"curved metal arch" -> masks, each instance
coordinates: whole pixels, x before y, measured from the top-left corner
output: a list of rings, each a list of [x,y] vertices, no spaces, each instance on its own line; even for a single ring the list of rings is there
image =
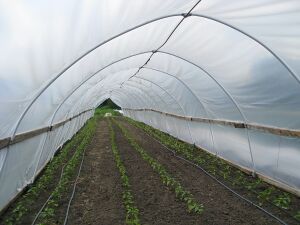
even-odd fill
[[[237,103],[233,98],[221,84],[209,73],[201,67],[198,65],[184,58],[179,56],[172,53],[167,52],[159,50],[160,51],[155,51],[158,53],[169,55],[182,60],[188,63],[193,65],[202,71],[212,79],[223,91],[227,96],[231,100],[238,110],[240,114],[245,121],[248,121],[239,107]],[[129,58],[132,57],[143,54],[148,53],[152,52],[151,51],[147,51],[145,52],[139,53],[128,56],[118,60],[102,68],[93,74],[82,82],[75,88],[76,90],[71,92],[67,97],[68,98],[78,89],[86,82],[98,73],[108,67],[116,63]]]
[[[203,108],[205,113],[207,116],[208,118],[208,114],[203,104],[200,100],[195,94],[187,85],[187,84],[177,77],[176,76],[161,70],[149,67],[145,67],[145,66],[141,69],[145,69],[155,71],[166,75],[171,77],[175,79],[183,85],[189,92],[198,102],[202,107]]]
[[[135,82],[134,80],[128,80],[124,82],[123,82],[125,86],[127,82],[127,86],[128,84],[128,82],[133,82],[142,86],[144,86],[148,88],[150,88],[146,86],[142,83]],[[165,105],[168,105],[162,98],[160,95],[157,95],[162,101]],[[151,98],[150,94],[149,96],[147,95],[149,94],[145,92],[145,93],[148,97],[149,98]],[[116,88],[118,89],[113,89],[113,91],[118,90],[120,90],[120,88]],[[105,92],[107,92],[110,90],[105,90]],[[118,84],[116,85],[114,86],[116,86],[120,85]],[[139,89],[139,88],[134,86],[134,87]],[[155,101],[154,104],[155,105],[156,105]],[[157,105],[156,107],[158,108]],[[123,91],[122,93],[124,93]]]
[[[150,87],[149,87],[142,83],[139,82],[135,82],[137,81],[130,79],[132,80],[128,80],[124,82],[124,84],[130,82],[132,82],[139,85],[143,86],[148,89],[152,89],[149,91],[153,90],[152,85],[153,84],[149,82],[151,85]],[[165,106],[169,106],[168,105],[164,99],[158,94],[157,95],[161,101]],[[157,104],[156,107],[158,109],[161,107],[157,107]],[[174,102],[177,104],[178,104],[176,101]],[[153,93],[156,93],[154,90]],[[169,131],[168,128],[167,131]],[[148,91],[147,94],[148,96]],[[167,129],[167,126],[166,127]]]
[[[189,16],[195,17],[199,17],[214,21],[218,23],[222,24],[235,30],[243,34],[257,43],[265,49],[277,59],[280,63],[280,64],[284,66],[296,81],[300,84],[300,78],[298,78],[296,74],[282,58],[278,55],[269,47],[261,41],[245,31],[233,25],[216,18],[202,14],[194,13],[190,13]]]
[[[110,91],[111,93],[110,94],[111,96],[115,95],[116,97],[116,95],[123,96],[123,97],[118,97],[120,98],[124,101],[123,98],[124,98],[124,94],[126,96],[129,94],[127,93],[121,92],[120,93],[119,88],[116,88]],[[125,101],[127,105],[131,105],[131,103],[127,101]]]
[[[47,83],[36,95],[27,106],[17,121],[16,125],[13,132],[11,139],[14,139],[17,130],[22,120],[35,101],[39,98],[44,91],[62,75],[74,65],[86,56],[101,46],[125,34],[144,26],[151,23],[168,18],[173,17],[184,17],[184,14],[176,13],[178,14],[172,14],[159,17],[153,19],[142,23],[126,30],[104,41],[90,49],[81,55],[72,62],[67,66]]]
[[[184,114],[187,115],[187,114],[183,108],[179,103],[172,95],[159,85],[152,81],[145,78],[134,75],[136,76],[132,77],[131,76],[131,80],[133,78],[137,78],[148,81],[149,82],[153,84],[161,89],[166,93],[176,102],[177,102],[178,105],[181,109]],[[193,142],[195,143],[191,134],[189,123],[187,121],[187,124],[190,136]]]
[[[98,73],[101,71],[99,69],[98,72],[97,72],[88,78],[73,90],[61,103],[57,108],[55,112],[55,114],[56,114],[66,100],[77,90],[86,82]],[[92,88],[94,88],[102,81],[110,77],[108,76],[104,76],[103,78],[96,82]],[[129,70],[134,69],[136,68],[129,68],[131,69],[122,70],[118,71],[112,74],[114,75],[120,72]],[[81,98],[82,100],[88,92],[85,92]],[[54,114],[52,121],[51,122],[51,126],[55,117],[55,115]],[[131,56],[130,57],[139,55],[140,54],[135,54]],[[126,58],[123,58],[123,60],[128,58],[129,57],[124,57]],[[122,59],[120,60],[118,60],[118,62],[122,60]],[[102,84],[101,88],[103,86]],[[69,112],[71,110],[70,108]],[[118,85],[120,85],[119,83]]]
[[[121,97],[124,102],[124,97],[125,96],[125,99],[130,99],[131,97],[132,99],[132,94],[127,92],[122,92],[119,87],[115,87],[115,88],[108,91],[111,91],[111,95],[114,95],[112,94],[117,95],[115,94],[119,95],[123,96],[123,97]],[[133,106],[131,102],[129,101],[127,101],[125,100],[125,102],[129,105]]]
[[[202,71],[214,81],[223,91],[236,107],[238,110],[240,114],[245,121],[247,121],[245,116],[240,108],[238,104],[231,95],[216,79],[207,71],[200,66],[184,58],[179,56],[172,53],[167,52],[159,50],[158,52],[161,53],[168,55],[170,55],[174,57],[178,58],[188,63],[193,65],[198,68]]]
[[[84,84],[99,73],[109,67],[115,64],[130,58],[141,55],[150,53],[153,51],[145,51],[143,52],[142,52],[130,55],[117,60],[103,67],[95,72],[90,76],[89,76],[81,82],[80,83],[75,89],[70,92],[67,96],[58,106],[54,112],[54,116],[50,119],[52,125],[55,116],[57,112],[65,101],[78,89]]]
[[[153,90],[152,85],[149,87],[142,83],[137,82],[133,80],[129,80],[126,82],[133,82],[140,85],[152,90]],[[164,99],[158,94],[157,95],[161,101],[161,102],[165,104],[165,106],[169,106],[168,105]],[[154,90],[153,93],[156,93]]]
[[[172,53],[166,52],[161,50],[155,51],[155,50],[152,52],[159,53],[160,53],[172,56],[182,60],[188,63],[193,65],[202,71],[214,81],[223,91],[231,101],[236,107],[238,110],[244,121],[247,122],[247,120],[245,116],[240,108],[238,104],[231,95],[212,75],[200,66],[184,58],[179,56]],[[246,129],[248,141],[248,145],[249,145],[251,160],[253,165],[253,169],[255,167],[252,153],[250,141],[249,137],[248,130]],[[122,59],[117,60],[120,61],[122,61]],[[149,50],[148,53],[150,52]],[[139,54],[134,54],[137,55]],[[109,65],[106,67],[107,68]],[[143,53],[145,53],[144,51]]]
[[[199,103],[202,107],[203,108],[205,113],[207,117],[208,118],[209,118],[208,113],[206,109],[206,108],[202,102],[198,97],[191,89],[187,84],[177,77],[176,76],[161,70],[152,68],[150,67],[145,67],[145,66],[142,68],[159,72],[164,74],[168,76],[170,76],[174,78],[183,85],[184,85],[186,89],[190,92]],[[209,127],[211,136],[212,144],[213,149],[211,150],[215,150],[215,147],[213,135],[211,124],[211,122],[209,122]]]
[[[167,103],[160,95],[159,95],[157,95],[161,100],[164,104],[166,106],[170,105],[168,104]],[[129,81],[133,82],[143,85],[142,83],[139,83],[133,80],[129,80],[126,82],[131,82]],[[165,123],[166,127],[165,125],[167,131],[170,132],[168,128],[167,123]],[[148,81],[151,85],[151,87],[149,88],[153,89],[152,86],[154,84]],[[176,100],[175,99],[175,103],[180,106]],[[173,100],[174,100],[174,98],[170,98]],[[147,87],[146,85],[143,86]],[[158,106],[157,109],[159,109]],[[193,139],[192,136],[191,138]],[[164,92],[166,92],[165,90]],[[181,109],[182,111],[182,108]]]
[[[133,95],[136,100],[137,98],[137,102],[140,104],[138,105],[146,105],[140,96],[135,94],[134,91],[132,92],[125,92],[128,94]],[[122,86],[121,88],[119,83],[117,83],[113,85],[111,87],[107,88],[108,89],[103,91],[107,92],[105,91],[120,90],[121,92]],[[129,86],[128,84],[128,88],[131,89],[135,88],[139,89],[137,87]],[[142,90],[141,93],[143,94]],[[102,84],[101,88],[103,86]]]
[[[253,36],[242,30],[230,24],[213,17],[201,14],[191,13],[190,12],[187,14],[173,14],[160,17],[147,21],[124,31],[102,42],[91,49],[87,51],[76,59],[70,64],[66,67],[57,75],[48,82],[38,93],[29,104],[25,109],[19,118],[14,129],[11,139],[14,139],[17,130],[20,124],[20,123],[26,114],[33,104],[46,89],[59,77],[76,63],[99,47],[118,37],[138,28],[146,25],[156,21],[171,17],[181,16],[185,17],[189,16],[193,16],[205,18],[222,24],[232,28],[233,29],[247,36],[262,46],[276,58],[290,73],[297,81],[300,85],[300,81],[299,79],[293,71],[275,52],[262,42]]]
[[[126,98],[129,99],[133,97],[132,96],[135,98],[139,99],[140,104],[142,102],[139,98],[139,97],[137,98],[136,96],[138,95],[131,93],[133,92],[128,92],[120,90],[123,88],[117,86],[117,88],[116,86],[113,90],[112,88],[111,95],[112,95],[116,93],[120,94],[121,95],[125,96],[125,100]],[[128,97],[129,95],[129,98]],[[129,102],[130,104],[130,101]]]
[[[72,96],[73,93],[77,90],[86,82],[93,77],[99,73],[102,69],[100,69],[88,78],[86,79],[77,86],[74,90],[70,92],[60,104],[55,111],[52,117],[50,125],[52,125],[55,117],[57,113],[64,103],[65,102],[66,102],[68,98]],[[94,88],[96,86],[102,81],[107,78],[108,78],[108,76],[104,76],[103,78],[98,81],[94,84]],[[123,60],[127,59],[134,56],[141,55],[139,54],[135,54],[128,57],[124,57]],[[81,98],[82,98],[89,92],[85,92]],[[109,64],[111,65],[106,66],[106,68],[109,66],[115,64],[113,63]],[[122,61],[122,59],[121,59],[119,60],[115,61],[118,62]],[[119,71],[115,73],[114,74],[121,72]],[[162,98],[158,95],[161,100]],[[143,53],[140,54],[144,54],[144,51]],[[133,69],[135,68],[130,68]],[[123,83],[126,81],[122,82]],[[167,105],[165,102],[164,103]],[[148,51],[147,53],[149,53]],[[133,80],[132,82],[134,82]]]
[[[150,87],[149,87],[142,83],[137,82],[133,80],[128,80],[124,82],[124,86],[127,82],[128,85],[128,82],[132,82],[139,85],[144,87],[148,89],[148,90],[151,89],[153,90],[152,85],[153,84],[149,82],[151,85]],[[168,105],[164,99],[158,94],[157,95],[162,102],[163,104],[167,106]],[[166,120],[165,122],[165,126],[167,131],[170,132],[167,125]],[[151,97],[147,90],[143,91],[146,93],[144,94],[148,94],[146,95]],[[155,103],[154,106],[155,104],[157,109],[158,109],[161,107],[157,107],[157,106]],[[152,122],[151,119],[150,117],[150,122]],[[176,101],[174,102],[178,104]],[[156,93],[155,91],[154,93]]]
[[[151,101],[153,106],[157,107],[157,103],[152,99],[154,98],[150,98],[152,97],[147,93],[149,92],[144,91],[140,88],[134,85],[134,84],[138,84],[139,83],[135,83],[130,85],[130,83],[133,83],[129,81],[125,82],[123,85],[131,86],[132,87],[138,89],[144,94],[145,94],[150,101]]]
[[[129,93],[134,96],[135,96],[135,98],[140,100],[140,105],[152,105],[153,103],[153,102],[149,104],[147,104],[147,101],[143,101],[142,99],[146,96],[148,97],[146,98],[150,98],[146,95],[145,96],[141,97],[139,94],[143,93],[144,92],[139,89],[139,88],[131,86],[127,84],[127,87],[123,89],[123,87],[124,86],[120,86],[119,89],[120,91],[124,90],[124,91],[124,92]],[[136,91],[131,92],[130,89],[133,90],[131,89],[135,89],[135,90],[137,89],[141,92],[137,93],[136,92]],[[124,89],[128,89],[128,91],[125,90]]]
[[[179,56],[172,53],[167,52],[159,50],[158,52],[165,54],[170,55],[185,61],[188,63],[193,65],[201,70],[215,82],[223,91],[236,107],[237,108],[245,123],[247,123],[247,120],[244,114],[240,108],[238,104],[228,91],[207,71],[202,67],[184,58]],[[255,168],[255,166],[250,141],[248,129],[246,129],[247,134],[248,146],[250,151],[250,155],[252,163],[253,171]]]
[[[167,52],[159,50],[160,51],[153,51],[155,52],[163,54],[169,55],[182,60],[188,63],[193,65],[202,71],[212,79],[222,90],[233,103],[236,107],[242,117],[245,121],[246,122],[247,121],[246,118],[242,112],[238,105],[233,98],[222,85],[213,78],[214,77],[200,66],[184,58],[179,56],[172,53]],[[78,85],[75,89],[76,89],[73,93],[73,91],[66,97],[68,98],[78,89],[86,82],[93,77],[98,73],[112,65],[126,59],[139,55],[149,53],[152,51],[146,51],[144,52],[143,52],[131,55],[115,61],[111,63],[97,71]]]
[[[105,91],[109,90],[109,88],[114,88],[115,86],[119,86],[122,84],[117,82],[110,85],[110,83],[107,83],[107,79],[111,78],[111,76],[110,75],[116,76],[115,75],[120,73],[121,72],[132,70],[138,69],[135,67],[127,69],[126,69],[117,71],[112,73],[113,74],[109,74],[104,76],[104,79],[99,80],[96,82],[95,82],[93,86],[90,90],[97,88],[102,88],[103,86]],[[80,97],[81,101],[87,96],[85,95],[91,92],[86,92]],[[109,86],[108,90],[105,85],[107,85]],[[103,81],[102,83],[101,85],[101,81]],[[97,86],[100,85],[99,87]],[[97,95],[92,95],[95,96]],[[93,94],[93,91],[92,92]]]
[[[50,126],[52,125],[55,117],[57,113],[61,107],[67,100],[78,88],[76,88],[72,91],[70,91],[72,92],[68,94],[67,97],[64,98],[64,99],[58,106],[54,112],[51,118],[50,122]],[[104,77],[99,81],[101,82],[105,77]],[[82,84],[85,82],[81,82]]]
[[[119,85],[120,84],[116,84],[106,89],[102,90],[105,93],[110,92],[110,95],[113,91],[114,92],[118,91],[119,94],[127,96],[126,97],[126,99],[129,99],[133,98],[136,99],[137,104],[142,105],[143,103],[143,102],[140,98],[140,97],[136,95],[131,92],[126,92],[126,93],[121,91]],[[133,106],[132,102],[128,101],[125,101],[127,105],[131,105],[131,107]],[[130,97],[128,98],[128,94]]]
[[[133,78],[137,78],[145,80],[153,84],[163,91],[163,92],[167,93],[168,96],[171,97],[172,100],[178,105],[182,112],[183,113],[185,114],[185,110],[184,112],[183,108],[173,96],[163,88],[159,85],[155,83],[154,82],[141,77],[139,77],[135,75],[136,76],[132,76],[126,81],[124,82],[128,82],[128,81]],[[168,104],[165,102],[164,100],[165,104]]]
[[[128,80],[125,82],[133,82],[137,84],[141,85],[145,87],[153,90],[152,85],[154,85],[150,82],[149,81],[147,82],[151,84],[151,86],[149,87],[142,83],[140,83],[136,81],[131,79],[132,80]],[[164,99],[158,94],[157,95],[164,105],[168,106],[168,105]],[[176,104],[178,105],[178,103],[176,100],[175,103]],[[166,126],[167,131],[169,132],[168,128],[167,130],[168,127]],[[164,89],[163,91],[165,92]],[[160,87],[159,89],[161,89]],[[155,91],[154,93],[156,93]],[[174,100],[173,98],[172,100]]]
[[[147,92],[143,92],[141,89],[136,86],[132,85],[130,85],[127,83],[131,81],[126,81],[128,82],[124,83],[124,85],[126,85],[130,88],[134,88],[139,90],[148,98],[146,99],[150,99],[152,103],[152,105],[156,105],[156,102],[152,100],[151,96],[150,95],[149,96]],[[145,86],[139,83],[136,83],[137,82],[132,81],[133,82],[136,84],[138,84],[143,86]],[[117,88],[119,89],[112,89],[115,90],[119,90],[122,88]],[[117,85],[113,85],[115,86],[119,86],[119,84],[115,84]],[[109,89],[107,90],[105,90],[105,92],[109,91]],[[131,91],[130,93],[132,94]],[[143,102],[142,104],[144,104]]]
[[[131,95],[135,97],[137,99],[139,99],[141,105],[145,105],[141,99],[140,100],[140,96],[132,92],[122,91],[123,88],[122,87],[118,87],[118,85],[116,85],[117,87],[112,90],[112,93],[118,91],[120,92],[118,93],[123,93],[125,95]],[[127,88],[133,88],[133,86],[126,85],[129,87]],[[138,87],[134,87],[136,88],[140,90]],[[147,98],[149,98],[148,95]]]
[[[149,87],[144,84],[131,79],[131,80],[124,81],[127,82],[125,83],[132,82],[139,85],[143,86],[148,89],[150,90],[150,94],[151,92],[151,90],[153,90],[152,83],[149,83],[152,85]],[[158,94],[157,95],[161,101],[165,106],[168,106],[167,102]],[[168,127],[166,121],[165,122],[165,126],[167,131],[169,132],[169,129],[167,129]],[[147,91],[144,92],[148,93],[146,94],[150,96]],[[159,109],[160,107],[159,108],[156,104],[156,108]],[[154,93],[156,93],[156,91],[152,91]],[[175,103],[179,104],[176,102],[175,102]],[[151,122],[151,119],[150,120]]]
[[[105,95],[112,96],[112,94],[114,91],[116,96],[116,94],[118,95],[122,95],[120,96],[124,95],[127,97],[125,98],[129,98],[125,95],[129,93],[120,92],[119,89],[120,88],[115,87],[114,89],[110,90],[104,90],[102,95],[105,96]],[[126,101],[125,101],[127,105],[130,105],[128,106],[132,107],[131,103]],[[100,101],[99,101],[94,105],[98,105]]]

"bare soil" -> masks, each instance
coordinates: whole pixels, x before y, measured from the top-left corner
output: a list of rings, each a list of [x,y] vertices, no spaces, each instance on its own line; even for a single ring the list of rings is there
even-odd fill
[[[94,138],[89,149],[87,149],[84,162],[76,189],[75,196],[72,202],[71,208],[68,220],[68,224],[72,225],[105,224],[109,224],[113,225],[124,224],[125,218],[125,210],[122,203],[122,189],[120,176],[117,169],[111,149],[110,136],[110,131],[106,120],[101,120],[97,126]]]
[[[56,168],[56,173],[53,174],[52,180],[40,193],[36,199],[34,199],[34,204],[31,204],[27,211],[23,216],[20,221],[16,222],[15,225],[20,224],[24,225],[29,224],[31,224],[38,212],[46,201],[50,195],[54,190],[59,182],[61,174],[62,169],[65,164],[72,157],[75,152],[78,145],[80,144],[81,140],[80,140],[70,148],[67,154],[67,156],[64,162]],[[18,202],[22,200],[23,195],[26,195],[26,194],[29,189],[28,189],[23,193],[25,194],[22,195],[14,202],[10,206],[0,217],[0,225],[5,224],[5,220],[11,215],[15,212],[12,211],[17,207]],[[38,177],[35,182],[37,182],[43,175],[43,170]],[[60,151],[58,151],[55,157],[59,157]],[[65,145],[69,142],[67,142],[63,145]]]
[[[167,170],[182,183],[184,187],[192,193],[198,201],[204,204],[205,210],[202,216],[198,216],[197,223],[190,223],[193,224],[254,224],[278,224],[278,223],[256,208],[243,201],[218,184],[198,169],[177,158],[174,157],[172,153],[168,152],[162,145],[155,141],[138,128],[123,120],[116,120],[119,122],[129,131],[140,145],[154,158],[160,163],[164,165]],[[173,224],[189,224],[183,219],[177,216],[177,223]]]
[[[177,199],[173,191],[167,188],[162,182],[159,176],[130,144],[117,126],[113,124],[113,128],[115,132],[117,146],[128,174],[135,203],[140,212],[141,225],[196,225],[200,224],[209,225],[269,225],[274,225],[278,223],[256,208],[241,200],[196,168],[181,160],[176,158],[161,145],[139,129],[122,119],[115,119],[125,127],[145,151],[165,167],[169,173],[179,181],[186,190],[190,191],[198,202],[203,204],[205,208],[202,215],[191,214],[187,212],[186,204]],[[119,173],[111,150],[110,133],[107,119],[102,119],[98,121],[94,138],[85,152],[85,158],[68,218],[68,225],[91,224],[112,225],[125,224],[125,210],[123,205],[122,194],[123,190]],[[69,192],[62,197],[57,214],[57,224],[61,224],[72,189],[70,184]],[[44,191],[37,205],[42,205],[51,192]],[[34,217],[25,217],[20,224],[30,224]]]
[[[118,127],[114,124],[113,129],[115,130],[117,146],[119,150],[122,160],[126,168],[130,181],[131,187],[137,208],[140,210],[140,216],[141,224],[150,225],[148,224],[162,225],[173,224],[171,225],[179,224],[183,224],[187,225],[192,224],[197,224],[199,216],[188,213],[185,204],[177,199],[174,193],[165,186],[162,183],[158,174],[156,174],[148,163],[142,159],[140,155],[133,149]]]

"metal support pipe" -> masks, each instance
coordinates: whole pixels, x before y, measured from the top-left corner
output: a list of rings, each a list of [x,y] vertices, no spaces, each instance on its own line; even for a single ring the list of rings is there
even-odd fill
[[[180,79],[174,75],[171,74],[158,69],[156,69],[149,67],[144,67],[142,68],[147,69],[159,72],[168,76],[172,77],[182,84],[193,96],[198,102],[202,107],[203,108],[207,118],[209,118],[208,112],[207,112],[206,108],[202,102],[198,97],[191,89],[187,84]],[[217,152],[215,148],[214,141],[213,133],[212,130],[212,126],[210,122],[209,123],[209,127],[211,136],[212,144],[212,150],[215,150]]]
[[[173,17],[180,17],[183,15],[179,13],[175,14],[172,14],[159,17],[142,23],[126,30],[98,44],[81,55],[68,65],[61,71],[48,82],[47,83],[35,96],[26,107],[17,121],[17,122],[14,129],[13,128],[13,133],[11,139],[14,139],[17,130],[22,120],[35,101],[39,98],[46,89],[53,83],[63,74],[67,71],[74,65],[86,56],[103,45],[125,34],[144,26],[151,23],[168,18]]]
[[[228,91],[207,71],[202,67],[184,58],[174,54],[168,52],[162,51],[157,51],[164,54],[170,55],[183,60],[190,64],[191,64],[203,71],[205,75],[206,75],[211,79],[215,82],[214,83],[218,85],[223,91],[231,101],[236,107],[238,110],[245,123],[247,123],[248,122],[245,115],[244,114],[240,108],[238,104]],[[247,137],[251,160],[252,162],[253,174],[254,176],[255,166],[255,165],[253,157],[249,135],[248,129],[246,129],[246,133]]]
[[[157,95],[165,106],[168,107],[168,105],[164,99],[158,94]],[[137,84],[139,84],[145,87],[148,87],[142,83],[137,82],[133,80],[129,80],[126,82],[133,82]],[[167,130],[169,133],[169,129],[168,131],[167,127],[168,129],[167,122],[164,120],[161,121],[165,121],[165,126]],[[155,91],[151,91],[150,89],[150,93],[158,93]],[[153,90],[152,87],[152,82],[151,84],[150,82],[151,86],[150,88]],[[157,110],[158,109],[161,108],[156,106]]]
[[[222,24],[237,31],[237,32],[241,33],[254,41],[265,49],[277,59],[281,65],[285,67],[292,76],[297,82],[299,84],[300,84],[300,80],[297,76],[296,74],[282,58],[278,55],[269,47],[257,38],[245,31],[233,25],[219,19],[209,16],[203,14],[191,13],[190,16],[195,17],[199,17],[214,21],[218,23]]]
[[[154,82],[145,78],[137,76],[131,78],[136,78],[140,79],[145,80],[153,84],[161,89],[176,102],[181,109],[183,114],[186,115],[187,115],[187,114],[184,109],[174,97],[167,91],[162,87]],[[189,132],[190,136],[193,142],[194,142],[193,138],[191,134],[189,123],[187,121],[187,125]]]

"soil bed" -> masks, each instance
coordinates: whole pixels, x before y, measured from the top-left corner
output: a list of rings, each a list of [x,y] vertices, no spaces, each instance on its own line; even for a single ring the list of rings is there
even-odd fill
[[[43,189],[40,189],[40,192],[38,196],[34,199],[34,204],[27,205],[27,210],[18,222],[16,221],[13,222],[14,225],[20,224],[24,225],[29,224],[31,224],[40,209],[46,201],[59,182],[63,166],[64,166],[73,155],[76,150],[77,146],[81,143],[82,137],[80,137],[67,151],[67,155],[61,164],[57,165],[53,174],[51,178],[51,182],[47,183],[47,187],[46,185]],[[13,216],[15,208],[18,206],[19,202],[23,201],[24,195],[25,197],[27,193],[30,189],[26,190],[24,194],[13,203],[3,214],[0,219],[0,224],[6,224],[6,219],[12,216]],[[46,167],[44,171],[42,171],[42,172],[36,180],[35,183],[39,182],[39,179],[41,179],[47,167]],[[61,148],[60,151],[54,156],[57,157],[61,157],[62,152]],[[69,141],[63,145],[66,146],[70,141]],[[80,135],[79,133],[75,135]]]
[[[110,136],[108,124],[106,120],[101,120],[98,124],[96,129],[95,136],[90,146],[86,151],[85,158],[79,179],[76,189],[75,196],[72,202],[68,220],[68,224],[76,225],[77,224],[112,224],[116,225],[120,224],[124,224],[125,218],[125,211],[122,204],[122,190],[120,177],[115,163],[111,149]]]
[[[267,216],[259,210],[241,200],[227,190],[222,187],[202,172],[194,167],[177,158],[173,157],[172,153],[167,152],[162,145],[156,142],[138,128],[130,124],[126,121],[118,119],[117,121],[126,128],[144,149],[154,158],[164,165],[167,170],[183,184],[186,189],[190,191],[198,201],[204,204],[205,210],[203,214],[198,219],[196,224],[273,224],[279,224],[271,218]],[[185,221],[178,217],[178,224],[185,224]]]
[[[118,127],[113,123],[113,129],[115,130],[117,146],[119,150],[122,160],[126,168],[130,181],[135,203],[140,212],[140,216],[141,224],[170,225],[182,224],[186,225],[198,223],[200,215],[190,214],[187,212],[185,203],[178,200],[173,192],[163,185],[158,174],[156,174],[148,163],[142,159],[140,155],[133,149]]]
[[[130,181],[131,189],[135,205],[139,210],[139,216],[141,224],[164,225],[194,225],[198,224],[213,225],[234,225],[239,224],[252,225],[256,224],[273,225],[278,224],[277,222],[256,208],[243,201],[221,186],[197,168],[175,157],[170,152],[166,151],[164,146],[155,141],[140,129],[130,124],[125,119],[118,118],[114,119],[129,131],[128,132],[147,153],[165,167],[168,173],[181,183],[185,190],[190,191],[197,202],[204,205],[204,212],[200,215],[193,213],[188,213],[186,204],[175,197],[175,193],[164,185],[160,177],[153,169],[130,144],[118,126],[112,123],[118,150]],[[107,120],[102,118],[97,121],[96,131],[92,140],[85,152],[85,157],[73,200],[71,206],[68,219],[68,224],[76,225],[87,224],[97,224],[112,225],[125,224],[125,211],[122,196],[123,189],[120,176],[111,147],[110,131]],[[58,167],[52,183],[41,194],[26,214],[18,224],[30,224],[37,212],[56,186],[63,164]],[[79,166],[78,164],[68,185],[67,191],[62,195],[52,224],[62,224],[70,197]],[[68,154],[68,159],[72,156],[77,145],[74,145]],[[12,206],[5,215],[13,214],[14,207]],[[4,220],[0,220],[0,224],[5,224]]]

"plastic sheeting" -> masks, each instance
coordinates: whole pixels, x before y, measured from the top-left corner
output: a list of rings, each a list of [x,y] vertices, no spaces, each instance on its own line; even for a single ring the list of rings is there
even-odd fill
[[[150,109],[185,116],[233,121],[294,130],[300,130],[300,2],[296,0],[279,1],[275,0],[229,1],[213,0],[207,1],[185,0],[124,1],[120,0],[78,1],[8,1],[2,0],[0,6],[0,140],[16,134],[51,125],[95,107],[109,97],[123,108],[132,109]],[[300,145],[298,137],[287,137],[255,130],[234,128],[229,126],[182,120],[154,112],[125,110],[126,115],[149,124],[188,142],[193,143],[236,164],[285,184],[296,190],[300,190]],[[73,135],[92,114],[88,112],[59,128],[52,131],[0,150],[0,209],[4,207],[22,188],[32,181],[36,174],[51,158],[58,147]]]

